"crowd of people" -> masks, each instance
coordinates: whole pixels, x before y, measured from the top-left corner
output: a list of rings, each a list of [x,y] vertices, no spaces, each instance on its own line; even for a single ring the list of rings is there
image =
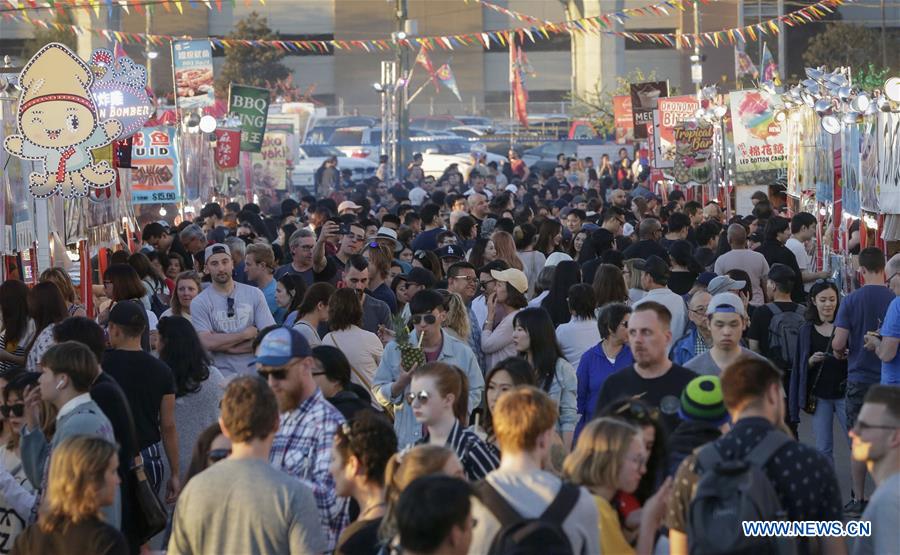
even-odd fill
[[[625,154],[616,164],[561,158],[552,176],[534,174],[513,154],[507,167],[477,166],[464,177],[453,164],[438,180],[424,176],[417,157],[398,183],[334,181],[331,196],[288,198],[274,206],[211,202],[180,223],[150,222],[96,271],[91,302],[85,303],[65,269],[48,268],[33,287],[12,279],[0,284],[0,384],[2,388],[0,462],[0,553],[138,553],[151,547],[173,553],[485,554],[490,553],[767,553],[784,544],[799,553],[899,553],[900,540],[900,259],[852,238],[853,283],[836,282],[822,268],[815,215],[788,212],[779,194],[754,194],[752,214],[728,218],[716,201],[701,204],[675,189],[658,196]],[[841,521],[856,518],[873,523],[870,537],[767,538],[744,535],[740,520]],[[841,499],[834,443],[844,441],[851,451],[850,496]],[[800,418],[811,420],[811,436],[799,434]],[[749,491],[734,478],[754,480]],[[833,437],[835,419],[845,434]]]

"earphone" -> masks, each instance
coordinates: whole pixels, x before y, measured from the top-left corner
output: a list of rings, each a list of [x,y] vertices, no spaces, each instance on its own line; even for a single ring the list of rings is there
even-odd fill
[[[65,384],[63,380],[60,380],[57,384],[55,389],[57,390],[61,390],[64,386]]]

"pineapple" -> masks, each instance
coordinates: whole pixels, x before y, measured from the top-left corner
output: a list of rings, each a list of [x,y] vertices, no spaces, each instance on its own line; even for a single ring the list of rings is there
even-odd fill
[[[421,348],[411,344],[409,340],[409,331],[407,327],[406,322],[402,316],[398,315],[393,318],[393,329],[395,336],[395,342],[401,354],[401,365],[403,370],[409,372],[416,364],[424,364],[426,360],[424,352]]]

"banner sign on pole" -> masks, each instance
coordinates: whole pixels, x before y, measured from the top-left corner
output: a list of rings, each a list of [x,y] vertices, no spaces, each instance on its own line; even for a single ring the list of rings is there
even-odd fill
[[[266,126],[270,96],[269,89],[233,84],[229,85],[228,111],[240,117],[242,129],[240,147],[240,151],[253,152],[259,152],[262,147]]]
[[[123,53],[117,55],[107,49],[96,49],[91,53],[90,66],[96,77],[91,88],[91,92],[101,119],[115,118],[121,122],[123,128],[117,139],[127,138],[143,126],[153,113],[154,106],[147,93],[147,76],[145,68],[137,64]]]
[[[209,40],[187,40],[185,41],[174,41],[172,45],[172,55],[176,93],[176,107],[183,109],[193,109],[214,105],[214,79],[211,44]]]
[[[778,95],[770,95],[760,90],[744,90],[730,92],[730,102],[735,148],[736,171],[742,172],[785,169],[787,165],[786,148],[787,136],[785,126],[775,121],[775,113],[784,107]]]
[[[239,147],[241,132],[239,129],[216,128],[215,133],[216,137],[215,160],[217,167],[221,169],[231,169],[237,167],[239,163],[239,155],[240,151]]]
[[[634,139],[634,126],[631,97],[628,95],[613,96],[614,125],[615,127],[615,142],[618,144],[630,144]]]
[[[180,198],[180,178],[177,169],[177,150],[175,146],[175,127],[163,126],[143,129],[135,134],[132,154],[133,182],[131,187],[133,204],[176,203]]]
[[[630,85],[630,95],[632,103],[632,108],[634,128],[634,137],[637,139],[647,139],[647,129],[646,124],[653,124],[653,110],[657,109],[658,105],[658,100],[668,96],[668,83],[665,81],[639,83]]]
[[[658,168],[668,168],[673,167],[676,154],[676,149],[674,133],[676,125],[686,120],[694,117],[696,112],[699,108],[699,103],[695,96],[677,96],[679,97],[663,98],[659,99],[658,104],[659,124],[656,128],[658,135],[655,139],[656,154],[654,166]]]
[[[694,184],[703,185],[709,183],[713,173],[713,159],[714,127],[710,125],[701,125],[697,122],[684,121],[676,125],[673,130],[675,144],[674,175],[676,182],[683,185],[690,185]]]
[[[270,190],[285,190],[287,181],[287,160],[289,156],[289,132],[284,130],[270,130],[265,133],[262,147],[259,153],[250,154],[253,167],[253,190],[258,191],[263,189]]]

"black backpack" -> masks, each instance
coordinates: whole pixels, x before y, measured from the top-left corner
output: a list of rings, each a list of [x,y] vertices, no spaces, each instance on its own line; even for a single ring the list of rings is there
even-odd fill
[[[770,358],[776,366],[784,370],[792,368],[797,356],[797,347],[799,343],[799,331],[806,321],[805,316],[805,307],[798,304],[793,311],[783,311],[775,302],[764,305],[771,311],[772,315],[768,330],[768,351]]]
[[[713,443],[709,443],[697,450],[697,462],[703,471],[690,504],[686,528],[690,555],[713,555],[718,554],[741,555],[773,554],[783,555],[797,553],[795,538],[787,537],[761,537],[745,536],[742,525],[743,521],[771,521],[786,520],[787,516],[774,489],[763,468],[776,452],[791,439],[783,433],[772,429],[747,455],[744,459],[724,460]]]
[[[563,523],[576,504],[580,494],[580,488],[574,484],[563,482],[557,495],[544,512],[537,518],[523,518],[488,482],[484,481],[477,487],[482,504],[499,520],[501,529],[495,536],[488,551],[488,555],[573,555],[573,548],[563,528]]]

